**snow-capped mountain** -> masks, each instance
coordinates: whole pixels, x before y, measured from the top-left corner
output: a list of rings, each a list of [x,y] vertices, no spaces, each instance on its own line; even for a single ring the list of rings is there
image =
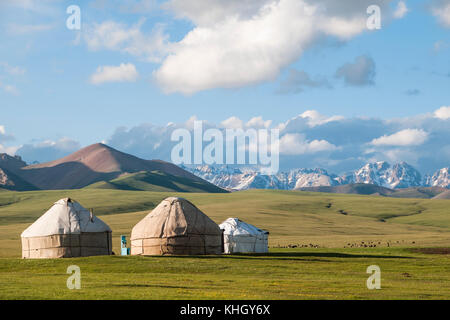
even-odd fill
[[[294,169],[287,172],[280,172],[275,175],[268,175],[261,172],[256,168],[238,168],[224,165],[218,166],[205,165],[192,167],[182,167],[185,169],[206,180],[223,188],[238,190],[255,189],[270,189],[295,190],[307,187],[330,186],[344,185],[348,184],[359,183],[372,184],[393,189],[426,186],[437,186],[450,188],[450,183],[449,168],[441,169],[431,176],[427,176],[423,179],[418,171],[407,163],[403,162],[392,165],[383,161],[378,162],[368,163],[359,169],[339,176],[334,174],[329,173],[324,169]]]
[[[223,188],[239,190],[256,189],[273,189],[292,190],[304,187],[320,186],[324,185],[331,186],[339,184],[336,180],[337,176],[328,174],[326,170],[322,169],[297,169],[286,172],[281,172],[275,175],[267,175],[254,168],[244,168],[240,169],[231,167],[226,165],[220,166],[215,166],[204,165],[193,167],[183,167],[183,168],[204,179]]]
[[[411,166],[404,162],[392,166],[388,163],[384,161],[379,161],[381,162],[369,163],[358,170],[354,171],[355,172],[343,175],[340,180],[341,184],[358,183],[372,184],[393,189],[398,188],[404,188],[420,186],[422,185],[422,181],[421,174]]]
[[[448,166],[447,168],[443,168],[437,171],[432,175],[428,175],[424,177],[424,185],[428,186],[449,188],[450,186],[450,169]]]

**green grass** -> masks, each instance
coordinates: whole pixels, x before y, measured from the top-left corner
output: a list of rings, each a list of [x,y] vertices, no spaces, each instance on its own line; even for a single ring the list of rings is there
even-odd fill
[[[370,250],[354,249],[273,249],[269,255],[248,255],[189,257],[96,257],[69,259],[38,260],[0,259],[0,299],[218,299],[450,299],[450,259],[448,255],[425,255],[398,248],[375,248]],[[66,286],[67,277],[66,270],[68,266],[75,264],[81,268],[81,290],[69,290]],[[366,272],[367,266],[376,264],[381,268],[381,290],[367,290],[366,281],[369,276]]]
[[[450,247],[450,216],[448,200],[402,199],[369,196],[262,190],[220,194],[133,191],[90,189],[60,191],[0,192],[0,299],[68,299],[266,299],[450,299],[450,254],[422,254],[409,248],[435,247]],[[116,256],[45,260],[21,260],[20,233],[58,199],[69,196],[77,200],[87,208],[93,207],[95,211],[113,230],[113,250],[118,253],[121,234],[129,236],[133,226],[164,198],[170,195],[184,196],[219,224],[228,217],[236,217],[270,231],[270,254],[204,257],[122,257]],[[382,272],[382,290],[368,290],[364,284],[367,278],[366,269],[371,264],[380,265]],[[72,264],[80,265],[82,273],[82,290],[68,290],[65,285],[67,277],[66,268]],[[376,244],[376,248],[347,248],[351,245],[359,246],[363,242]],[[293,249],[279,248],[288,245],[299,246]],[[299,248],[314,245],[320,248]]]

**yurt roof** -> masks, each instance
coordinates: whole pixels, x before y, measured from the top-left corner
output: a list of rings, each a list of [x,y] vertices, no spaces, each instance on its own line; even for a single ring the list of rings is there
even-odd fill
[[[221,224],[219,226],[223,231],[224,229],[224,234],[229,235],[252,235],[265,234],[269,234],[269,232],[265,230],[260,229],[255,226],[245,222],[237,218],[229,218],[226,220]]]
[[[96,217],[79,203],[69,198],[64,198],[54,203],[52,207],[40,217],[21,234],[21,237],[36,237],[63,234],[79,234],[82,232],[100,232],[111,231],[110,227],[100,219]]]
[[[135,226],[132,231],[131,240],[135,239],[156,238],[164,238],[189,235],[197,234],[198,235],[220,235],[221,231],[218,225],[205,214],[189,201],[183,198],[173,197],[169,197],[164,200],[139,222]]]

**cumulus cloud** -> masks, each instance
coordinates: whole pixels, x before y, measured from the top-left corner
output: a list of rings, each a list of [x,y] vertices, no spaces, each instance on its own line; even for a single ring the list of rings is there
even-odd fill
[[[0,143],[2,143],[8,141],[14,140],[14,137],[6,132],[6,129],[4,125],[0,125]]]
[[[237,117],[231,117],[219,123],[203,122],[203,129],[216,128],[225,134],[226,128],[258,129],[265,128],[278,128],[280,136],[280,168],[284,170],[301,167],[322,167],[332,172],[341,173],[357,168],[370,161],[386,161],[393,162],[406,161],[424,173],[431,173],[438,169],[448,166],[450,155],[450,132],[448,107],[442,107],[433,112],[410,117],[387,119],[360,117],[345,118],[337,115],[324,115],[315,110],[308,110],[282,123],[274,123],[259,116],[248,119],[241,119]],[[162,125],[147,123],[129,128],[119,127],[110,137],[105,139],[105,143],[122,151],[127,152],[145,159],[159,159],[171,161],[172,148],[178,143],[170,140],[172,132],[179,128],[184,128],[192,132],[194,121],[198,121],[197,117],[193,116],[185,122]],[[17,150],[17,154],[22,155],[26,161],[48,161],[67,155],[80,147],[76,141],[67,138],[55,141],[39,141],[24,145]],[[13,147],[7,145],[13,137],[8,135],[5,127],[0,125],[0,151],[9,148],[14,152]]]
[[[434,117],[440,119],[445,120],[450,119],[450,106],[442,106],[442,107],[435,111],[434,113]]]
[[[160,62],[165,53],[168,49],[169,45],[168,36],[164,33],[161,25],[157,25],[151,32],[147,34],[141,31],[141,27],[145,23],[145,19],[141,19],[139,22],[131,26],[113,21],[106,21],[102,23],[98,23],[90,24],[85,27],[84,39],[89,49],[95,51],[105,49],[127,53],[140,58],[149,62]]]
[[[360,86],[373,85],[376,72],[375,62],[371,57],[364,55],[356,58],[354,62],[343,64],[336,72],[336,78],[342,78],[347,85]]]
[[[423,130],[419,129],[405,129],[390,135],[385,135],[376,139],[372,140],[371,144],[377,146],[408,146],[421,145],[426,141],[428,137],[428,133]]]
[[[130,63],[123,63],[118,66],[99,66],[94,74],[90,78],[90,82],[97,85],[108,82],[132,82],[136,81],[139,75],[134,65]]]
[[[399,1],[397,5],[396,9],[393,14],[394,18],[399,19],[403,18],[409,10],[406,5],[405,1]]]
[[[56,141],[46,140],[33,143],[25,144],[17,148],[16,154],[22,157],[26,162],[30,163],[35,161],[42,162],[46,162],[61,158],[70,154],[76,151],[81,148],[79,142],[69,138],[62,138]]]
[[[337,149],[337,147],[325,140],[314,140],[310,141],[306,140],[304,135],[298,133],[294,134],[289,133],[284,135],[280,139],[279,146],[280,150],[280,154],[293,155],[309,154],[326,151],[333,151]]]
[[[435,1],[434,5],[433,5],[431,10],[433,15],[434,15],[443,26],[449,28],[450,26],[450,0],[441,0],[439,1]]]
[[[315,110],[308,110],[306,111],[300,115],[301,118],[309,120],[308,121],[308,123],[310,127],[312,127],[334,121],[338,121],[344,119],[344,117],[340,116],[333,116],[329,117],[321,114]]]
[[[432,113],[403,118],[387,119],[360,117],[345,118],[338,115],[324,115],[314,110],[308,110],[282,123],[269,123],[261,117],[256,117],[247,121],[236,117],[231,117],[219,124],[205,123],[204,128],[218,128],[223,131],[227,128],[278,128],[280,132],[280,168],[285,169],[303,167],[322,167],[336,173],[342,173],[360,166],[370,161],[405,161],[415,166],[424,173],[430,173],[439,168],[448,166],[450,154],[450,127],[442,113],[442,108]],[[144,124],[130,128],[119,128],[107,141],[111,146],[147,159],[161,159],[170,161],[171,150],[175,143],[170,140],[171,132],[178,128],[186,128],[192,130],[196,116],[183,123],[171,123],[166,126],[159,126],[151,124]],[[441,117],[436,117],[436,113]]]
[[[303,71],[296,70],[294,69],[290,69],[287,77],[282,82],[278,92],[282,94],[297,93],[301,93],[307,88],[331,88],[330,84],[325,78],[319,79],[312,79],[309,74]]]
[[[5,143],[9,142],[7,141],[12,141],[14,140],[14,136],[7,133],[6,129],[4,125],[0,125],[0,153],[6,153],[12,155],[14,154],[17,149],[17,147],[13,146],[6,146]]]
[[[254,117],[249,120],[246,124],[246,127],[249,127],[257,129],[264,128],[269,128],[272,122],[272,120],[263,120],[263,117],[261,116],[257,116],[259,117]]]
[[[224,128],[229,129],[239,129],[243,127],[243,121],[240,119],[234,116],[233,116],[221,122],[221,126]]]
[[[343,120],[345,118],[339,115],[331,116],[327,116],[322,114],[315,110],[306,110],[306,111],[293,118],[279,124],[278,124],[277,128],[284,131],[289,132],[296,132],[300,131],[330,122]]]
[[[332,1],[287,0],[257,1],[221,1],[217,0],[211,1],[202,0],[190,1],[172,0],[165,7],[175,12],[176,16],[188,19],[196,25],[181,41],[172,44],[169,55],[165,58],[160,68],[154,72],[154,78],[166,93],[179,92],[189,94],[214,88],[235,88],[275,79],[282,69],[297,59],[321,36],[331,36],[345,41],[366,30],[366,7],[374,1],[347,1],[338,5]],[[385,8],[389,1],[378,1],[378,4]]]
[[[160,63],[160,67],[153,72],[154,81],[167,93],[193,94],[200,91],[217,88],[233,88],[251,85],[276,79],[282,69],[301,57],[303,53],[319,40],[325,37],[331,37],[340,41],[347,41],[366,30],[367,7],[374,4],[380,6],[383,12],[390,12],[389,16],[393,16],[389,4],[393,0],[349,0],[336,2],[332,0],[203,0],[169,0],[159,6],[156,0],[128,0],[122,5],[115,6],[130,13],[148,12],[158,7],[169,12],[177,19],[186,19],[194,26],[181,40],[172,42],[161,24],[157,24],[151,32],[143,32],[144,18],[135,24],[131,25],[110,20],[86,25],[83,30],[83,37],[90,50],[111,50],[127,53],[153,63]],[[302,88],[329,87],[328,83],[322,79],[314,79],[303,73],[292,72],[288,77],[285,90],[292,92],[301,92]],[[95,7],[111,7],[111,3],[97,0]]]

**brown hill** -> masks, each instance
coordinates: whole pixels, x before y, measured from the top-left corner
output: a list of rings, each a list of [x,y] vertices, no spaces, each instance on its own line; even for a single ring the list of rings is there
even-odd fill
[[[173,164],[159,160],[146,160],[121,152],[101,143],[91,145],[63,158],[53,161],[45,163],[32,165],[21,168],[18,174],[27,181],[41,189],[72,189],[84,187],[100,181],[108,181],[116,178],[122,175],[132,173],[144,171],[158,171],[172,176],[184,178],[203,184],[208,191],[223,192],[223,190],[188,172]]]
[[[435,199],[450,199],[450,190],[446,190],[448,191],[445,191],[439,194],[432,198]]]

